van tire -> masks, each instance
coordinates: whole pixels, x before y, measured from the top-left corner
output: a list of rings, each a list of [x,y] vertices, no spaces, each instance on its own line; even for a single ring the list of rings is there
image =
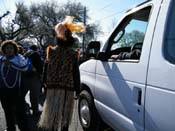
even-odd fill
[[[96,110],[94,102],[92,97],[88,91],[84,90],[80,93],[80,94],[78,106],[78,111],[80,123],[84,131],[98,131],[99,129],[100,122],[100,118]]]

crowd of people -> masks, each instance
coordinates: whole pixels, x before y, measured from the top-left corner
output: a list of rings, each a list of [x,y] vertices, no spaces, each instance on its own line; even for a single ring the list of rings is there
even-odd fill
[[[56,36],[55,39],[55,46],[49,46],[47,50],[46,57],[44,60],[38,52],[36,45],[32,45],[28,50],[24,51],[22,46],[13,40],[6,40],[1,43],[0,62],[0,101],[5,114],[6,122],[6,131],[16,131],[16,124],[21,131],[31,131],[31,130],[28,124],[29,122],[27,118],[26,104],[25,97],[28,91],[30,92],[30,99],[32,112],[31,113],[32,116],[40,115],[40,119],[37,123],[38,129],[46,131],[68,131],[70,122],[72,116],[74,103],[74,99],[78,97],[80,90],[79,60],[79,52],[78,52],[72,48],[75,42],[71,32],[81,32],[85,30],[84,24],[76,24],[72,23],[73,17],[68,16],[63,23],[58,23],[55,27]],[[40,112],[39,107],[39,97],[42,90],[44,84],[46,97],[45,100],[43,110],[44,111]]]

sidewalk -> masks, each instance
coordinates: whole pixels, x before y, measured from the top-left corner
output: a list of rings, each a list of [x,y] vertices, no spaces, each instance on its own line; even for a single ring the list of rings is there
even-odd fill
[[[0,131],[3,131],[5,128],[5,122],[4,113],[1,106],[1,102],[0,104]]]
[[[40,115],[36,116],[32,116],[30,113],[28,116],[29,123],[29,127],[30,127],[32,131],[37,131],[37,123],[39,119]],[[2,108],[1,103],[0,104],[0,131],[4,131],[6,128],[6,124],[5,119],[4,112]],[[27,102],[30,106],[29,95],[30,94],[27,94],[26,99]],[[42,110],[41,104],[40,106],[40,110]],[[43,98],[41,100],[45,101],[43,99]],[[29,107],[28,110],[30,110]],[[18,128],[17,131],[19,131]]]

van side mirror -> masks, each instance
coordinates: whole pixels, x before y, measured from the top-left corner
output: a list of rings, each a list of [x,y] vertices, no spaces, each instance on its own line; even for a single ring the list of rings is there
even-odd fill
[[[86,51],[86,57],[87,59],[92,58],[96,58],[97,55],[100,49],[100,42],[98,41],[91,41],[88,45]]]

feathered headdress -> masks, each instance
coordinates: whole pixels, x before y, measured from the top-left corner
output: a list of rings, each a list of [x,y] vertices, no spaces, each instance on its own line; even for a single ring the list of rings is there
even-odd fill
[[[72,23],[74,18],[73,16],[67,16],[64,21],[63,23],[71,32],[80,33],[85,31],[85,27],[83,23],[82,22]]]
[[[86,28],[85,28],[84,24],[80,22],[74,23],[72,23],[74,18],[73,16],[67,16],[63,22],[62,23],[58,23],[55,27],[55,31],[56,31],[58,37],[65,38],[65,32],[68,28],[72,33],[79,33],[84,32]]]

